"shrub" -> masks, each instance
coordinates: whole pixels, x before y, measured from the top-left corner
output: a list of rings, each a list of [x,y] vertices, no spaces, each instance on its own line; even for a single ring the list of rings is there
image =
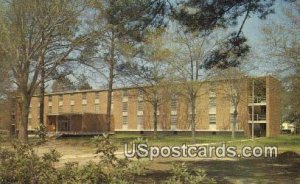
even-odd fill
[[[214,179],[212,179],[207,176],[205,171],[201,169],[198,169],[194,171],[194,174],[188,171],[188,169],[185,163],[180,164],[177,164],[173,165],[172,174],[174,175],[164,182],[167,184],[211,184],[216,183]]]
[[[0,183],[57,183],[58,179],[58,172],[54,166],[54,163],[58,161],[60,155],[57,151],[53,150],[42,155],[41,157],[36,154],[31,145],[21,143],[17,142],[12,142],[12,149],[8,149],[0,148]]]
[[[116,154],[115,153],[118,149],[116,145],[113,144],[108,135],[103,135],[105,136],[98,136],[93,139],[97,147],[96,154],[98,154],[100,158],[99,165],[101,165],[102,171],[102,175],[103,177],[101,178],[102,182],[107,183],[114,183],[119,184],[132,183],[135,179],[136,175],[140,175],[143,173],[145,166],[145,162],[139,161],[134,162],[130,161],[126,158],[125,159],[117,158]]]

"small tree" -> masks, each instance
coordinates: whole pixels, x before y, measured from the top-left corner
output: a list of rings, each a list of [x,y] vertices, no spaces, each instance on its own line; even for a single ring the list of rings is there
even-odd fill
[[[112,99],[113,87],[118,77],[117,69],[120,64],[125,62],[126,58],[126,54],[130,54],[133,49],[131,41],[130,33],[126,27],[132,15],[127,14],[129,11],[128,7],[134,6],[134,2],[106,0],[104,1],[93,1],[90,3],[90,7],[95,13],[92,19],[87,21],[88,29],[87,29],[89,34],[92,39],[86,46],[84,51],[81,56],[81,63],[93,69],[104,79],[108,89],[107,94],[106,126],[105,131],[110,132]]]
[[[244,85],[247,84],[247,78],[245,74],[241,72],[238,68],[229,68],[227,69],[215,71],[217,72],[216,76],[216,80],[222,80],[224,83],[226,85],[222,88],[221,93],[223,93],[225,100],[229,101],[231,105],[232,108],[233,106],[233,119],[230,118],[230,121],[232,133],[232,137],[234,140],[236,131],[236,125],[239,124],[238,119],[238,108],[239,104],[243,101],[242,93],[243,95],[247,89],[247,86]]]
[[[210,51],[214,46],[216,41],[212,36],[202,37],[199,32],[195,32],[191,33],[179,30],[175,33],[171,34],[171,36],[174,36],[172,42],[174,56],[170,64],[175,72],[173,76],[175,80],[179,82],[181,87],[178,90],[180,95],[184,97],[188,102],[189,116],[190,114],[189,121],[191,129],[193,142],[195,142],[196,118],[196,102],[199,98],[200,94],[200,90],[202,87],[203,82],[210,74],[201,68],[205,63],[205,59],[211,54]]]
[[[15,85],[16,83],[19,99],[19,104],[21,116],[20,124],[18,125],[19,133],[19,138],[24,141],[27,141],[28,135],[27,129],[28,127],[28,118],[30,102],[33,94],[43,80],[40,76],[42,70],[44,73],[43,78],[50,76],[53,71],[66,62],[68,58],[78,47],[85,39],[78,34],[76,36],[74,33],[79,24],[78,17],[80,15],[82,3],[76,0],[72,1],[65,1],[55,0],[47,1],[12,0],[8,1],[0,1],[0,5],[3,9],[0,20],[0,32],[1,36],[0,47],[3,52],[0,57],[9,62]]]
[[[300,4],[298,1],[294,1],[286,6],[282,11],[283,17],[280,19],[273,20],[267,25],[262,28],[262,32],[264,35],[264,48],[266,48],[266,55],[268,59],[271,58],[272,66],[277,66],[275,74],[280,75],[283,73],[288,73],[282,81],[283,86],[282,91],[284,96],[282,98],[283,112],[283,119],[294,123],[295,128],[300,126],[300,101],[298,97],[300,94],[300,59],[299,55],[300,51],[300,41],[299,37],[300,27]]]
[[[127,78],[129,82],[140,89],[143,93],[144,102],[145,101],[152,105],[153,113],[153,117],[154,137],[157,138],[158,118],[158,112],[159,108],[167,99],[164,93],[170,89],[171,89],[170,83],[171,83],[169,75],[170,69],[168,66],[168,59],[171,55],[171,51],[168,49],[163,47],[163,41],[162,36],[164,32],[163,28],[155,31],[148,31],[141,45],[142,50],[139,58],[137,58],[133,61],[129,63],[126,63],[121,67],[119,69]]]

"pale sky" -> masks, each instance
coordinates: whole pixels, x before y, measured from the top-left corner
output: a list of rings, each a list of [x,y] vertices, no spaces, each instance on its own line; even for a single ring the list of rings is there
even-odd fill
[[[263,39],[263,35],[261,31],[262,26],[268,23],[272,20],[274,20],[278,22],[282,21],[282,8],[286,7],[287,3],[282,0],[277,0],[275,6],[275,14],[269,15],[266,20],[260,20],[259,18],[255,17],[248,19],[244,27],[243,32],[248,39],[248,43],[251,47],[252,51],[251,54],[255,56],[253,58],[252,55],[250,60],[249,58],[249,62],[251,66],[249,68],[253,68],[256,67],[249,73],[252,75],[266,75],[271,74],[276,70],[276,66],[274,66],[274,63],[271,58],[262,58],[263,55],[262,50],[264,46]],[[89,76],[91,85],[95,88],[99,88],[99,86],[103,86],[106,81],[102,79],[99,78],[95,73],[91,74],[91,70],[87,69],[82,69],[82,70],[85,74],[89,73],[90,75]],[[242,15],[241,20],[243,17]],[[80,70],[79,73],[81,73]]]

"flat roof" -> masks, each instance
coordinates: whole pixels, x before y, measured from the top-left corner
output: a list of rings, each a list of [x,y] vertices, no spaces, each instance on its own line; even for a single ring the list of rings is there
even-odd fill
[[[87,90],[79,90],[67,91],[57,92],[45,93],[45,96],[58,95],[71,94],[82,93],[99,92],[108,91],[108,89],[91,89]],[[136,89],[146,87],[150,87],[145,85],[146,86],[129,86],[119,87],[113,88],[113,91],[119,90],[130,89]],[[268,76],[259,76],[253,77],[245,76],[251,79],[263,79],[269,77],[276,78],[270,75],[266,75]],[[207,82],[218,81],[228,80],[229,79],[224,79],[220,78],[222,79],[210,79],[202,81],[199,81],[199,83],[203,82]],[[40,95],[33,95],[33,97],[37,97]]]

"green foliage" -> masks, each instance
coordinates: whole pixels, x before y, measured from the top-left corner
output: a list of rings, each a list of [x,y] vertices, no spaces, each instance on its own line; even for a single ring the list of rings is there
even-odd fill
[[[138,137],[131,142],[133,144],[138,144],[136,145],[141,144],[148,144],[148,139],[143,137]]]
[[[118,148],[112,143],[107,134],[102,137],[103,136],[97,136],[93,138],[93,141],[96,145],[97,151],[96,149],[96,154],[98,154],[100,158],[101,162],[102,162],[105,164],[109,164],[113,166],[117,166],[119,163],[119,158],[118,160],[115,154]]]
[[[132,141],[131,144],[131,145],[135,144],[136,146],[135,145],[136,151],[135,149],[136,153],[140,150],[138,150],[138,145],[143,144],[148,144],[148,139],[146,138],[140,137],[138,137]],[[138,159],[142,158],[137,154],[135,155],[137,159]]]
[[[8,149],[0,148],[0,183],[57,183],[58,179],[58,170],[54,167],[54,163],[58,161],[60,155],[57,151],[53,150],[49,152],[42,155],[41,157],[36,154],[32,146],[27,144],[23,144],[18,142],[13,142],[13,149]]]
[[[139,161],[135,162],[130,162],[129,160],[117,158],[115,154],[117,148],[107,136],[102,137],[98,136],[93,139],[97,147],[96,153],[99,155],[99,162],[89,162],[81,166],[76,162],[72,162],[66,163],[63,167],[59,168],[55,167],[55,163],[57,163],[62,155],[55,150],[51,150],[41,155],[41,156],[36,153],[33,146],[29,144],[25,144],[18,142],[12,142],[12,148],[0,148],[0,183],[49,183],[78,184],[83,183],[87,184],[102,183],[125,184],[133,183],[135,179],[135,176],[140,175],[144,172],[146,162]]]
[[[87,90],[92,89],[91,85],[90,85],[87,77],[83,74],[81,74],[77,79],[77,87],[75,87],[79,90]]]
[[[173,165],[172,174],[174,175],[165,182],[167,184],[211,184],[216,183],[214,179],[209,178],[204,170],[200,169],[195,170],[194,173],[189,172],[187,167],[184,162],[181,164],[177,164]]]
[[[56,92],[69,91],[76,90],[76,86],[73,81],[71,81],[67,76],[63,76],[59,78],[53,82],[52,87],[52,92]]]
[[[127,159],[122,159],[117,157],[115,153],[118,149],[116,145],[113,144],[108,135],[104,134],[103,136],[98,136],[94,137],[93,141],[95,142],[97,148],[96,153],[97,154],[98,154],[100,158],[99,165],[101,166],[102,170],[103,178],[102,178],[105,183],[114,183],[119,184],[128,183],[124,181],[130,181],[134,180],[136,175],[140,175],[142,172],[144,168],[142,162],[131,162]],[[131,183],[133,182],[128,182]]]
[[[39,126],[36,130],[36,134],[39,138],[37,142],[37,145],[40,145],[46,142],[46,133],[47,135],[46,126],[43,124],[39,124]]]
[[[61,179],[62,183],[68,184],[79,183],[85,183],[89,184],[98,183],[103,181],[104,176],[102,173],[100,165],[96,164],[97,163],[90,162],[87,164],[81,167],[75,162],[69,162],[71,163],[66,163],[64,167],[61,171]]]

